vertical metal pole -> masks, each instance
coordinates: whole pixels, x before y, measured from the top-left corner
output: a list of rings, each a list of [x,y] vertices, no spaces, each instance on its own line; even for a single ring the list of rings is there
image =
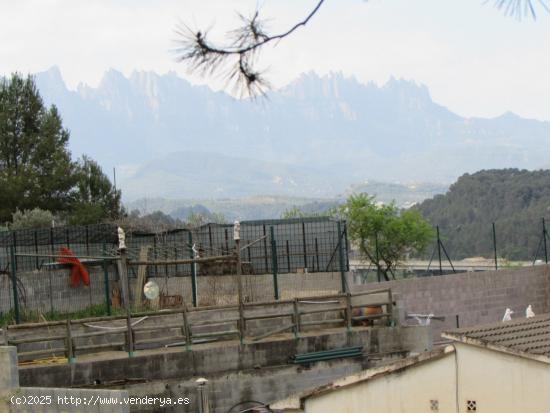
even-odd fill
[[[304,270],[307,272],[308,265],[307,254],[306,238],[305,227],[305,222],[302,222],[302,230],[303,246],[303,250],[304,266]]]
[[[547,239],[547,232],[545,224],[545,218],[542,218],[543,230],[544,248],[545,259],[545,263],[548,263],[548,258]]]
[[[54,255],[55,255],[54,239],[53,232],[53,228],[50,228],[50,240],[51,254]]]
[[[375,262],[377,273],[377,281],[380,282],[381,282],[381,277],[379,265],[379,256],[378,237],[378,233],[376,230],[375,235],[375,258],[376,262]]]
[[[496,233],[495,224],[493,221],[492,226],[493,240],[494,254],[495,270],[498,270],[497,250],[496,237]]]
[[[192,262],[191,267],[191,272],[192,294],[192,301],[193,307],[197,307],[198,303],[197,295],[198,295],[197,287],[197,283],[196,264]],[[193,238],[192,233],[190,230],[188,233],[188,242],[189,246],[190,258],[195,258],[193,248],[192,249],[193,243]]]
[[[18,269],[17,254],[16,256],[17,250],[17,243],[16,232],[14,231],[12,232],[13,236],[13,245],[12,243],[13,249],[13,253],[15,257],[15,259],[13,267],[16,271]]]
[[[287,270],[289,274],[291,271],[290,254],[289,242],[290,241],[286,240],[286,246],[287,264]]]
[[[20,324],[20,314],[18,294],[17,284],[16,267],[16,261],[15,248],[13,244],[10,248],[10,254],[11,262],[10,269],[13,292],[14,306],[16,324]]]
[[[109,276],[108,269],[108,265],[107,260],[103,260],[104,282],[105,296],[105,300],[107,311],[107,313],[110,317],[111,313],[111,309],[110,290]],[[103,246],[103,251],[107,250],[106,249],[105,243]]]
[[[315,249],[316,259],[317,271],[320,271],[319,259],[319,255],[318,240],[319,239],[315,238]],[[315,272],[315,267],[314,270]]]
[[[339,220],[337,223],[338,240],[339,258],[339,271],[340,269],[341,279],[342,291],[344,294],[347,290],[346,286],[344,257],[343,248],[343,237],[344,233],[342,232],[341,223]]]
[[[53,298],[52,279],[52,271],[48,271],[49,285],[49,290],[50,308],[50,313],[53,314],[54,309],[53,302]]]
[[[278,261],[276,244],[274,232],[274,227],[270,226],[271,251],[273,280],[274,296],[275,300],[279,300],[278,277]]]
[[[153,258],[155,262],[157,259],[157,242],[156,235],[153,235]],[[154,272],[154,276],[157,277],[158,274],[157,273],[158,269],[156,263],[153,268]]]
[[[443,274],[442,269],[441,250],[441,244],[440,237],[439,226],[436,226],[437,239],[438,253],[439,267],[440,275],[442,275]]]
[[[347,222],[345,221],[343,221],[344,225],[344,233],[345,247],[346,255],[345,253],[346,261],[346,269],[349,270],[349,246],[347,228]]]
[[[240,243],[240,239],[235,239],[236,251],[236,272],[237,276],[238,292],[238,298],[239,304],[243,302],[242,280],[242,266],[241,262]]]
[[[265,269],[265,273],[268,273],[269,268],[268,265],[268,260],[267,255],[268,257],[267,246],[267,239],[266,228],[265,224],[262,226],[264,239],[263,238],[264,252],[264,257]]]
[[[37,232],[35,229],[34,234],[34,244],[36,257],[35,260],[36,268],[38,271],[39,267],[39,263],[38,250],[38,245]]]
[[[238,291],[239,323],[239,331],[240,341],[242,345],[244,342],[244,337],[246,328],[245,324],[244,311],[243,288],[242,277],[242,264],[241,260],[240,239],[240,223],[235,220],[233,232],[233,236],[235,244],[236,252],[236,261],[237,269],[236,267],[237,279]]]
[[[86,252],[89,257],[90,254],[89,237],[89,227],[87,224],[85,227],[85,234],[86,248]]]

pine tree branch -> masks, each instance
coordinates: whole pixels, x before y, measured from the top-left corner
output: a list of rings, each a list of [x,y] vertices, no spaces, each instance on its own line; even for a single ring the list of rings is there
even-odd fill
[[[222,47],[211,44],[207,38],[208,33],[199,31],[195,32],[185,25],[177,27],[176,33],[180,36],[179,46],[175,51],[178,61],[186,63],[190,72],[197,72],[204,76],[223,72],[223,68],[232,57],[236,59],[224,74],[228,83],[233,83],[236,89],[241,89],[241,95],[246,94],[253,97],[263,93],[269,85],[259,70],[253,69],[258,51],[267,44],[284,39],[301,27],[305,26],[318,11],[326,0],[319,0],[317,4],[305,18],[283,33],[270,36],[264,29],[257,10],[249,20],[241,15],[240,17],[244,24],[242,27],[229,33],[227,37],[234,40],[227,46]]]

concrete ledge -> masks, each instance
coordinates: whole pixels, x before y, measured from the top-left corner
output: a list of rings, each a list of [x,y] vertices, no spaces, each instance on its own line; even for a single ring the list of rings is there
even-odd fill
[[[211,343],[193,346],[193,351],[187,351],[183,348],[173,348],[138,352],[130,359],[121,352],[90,358],[86,361],[81,359],[73,364],[30,366],[21,367],[19,372],[21,383],[26,386],[55,387],[90,386],[96,383],[107,384],[155,380],[179,379],[274,366],[287,365],[290,355],[350,346],[363,346],[366,355],[417,352],[423,351],[431,348],[429,329],[422,327],[394,327],[390,328],[358,328],[348,332],[344,329],[308,333],[297,339],[290,335],[285,335],[277,339],[242,345],[238,342]]]

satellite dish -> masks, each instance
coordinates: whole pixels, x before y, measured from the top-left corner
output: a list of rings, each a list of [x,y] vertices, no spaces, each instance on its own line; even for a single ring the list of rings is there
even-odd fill
[[[158,298],[159,294],[159,287],[157,283],[153,281],[149,281],[144,285],[143,290],[144,294],[147,299],[152,300]]]

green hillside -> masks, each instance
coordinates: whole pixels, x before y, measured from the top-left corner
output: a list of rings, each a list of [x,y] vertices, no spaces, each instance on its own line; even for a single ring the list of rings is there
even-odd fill
[[[473,174],[465,174],[458,179],[445,194],[426,200],[417,206],[425,218],[435,225],[439,225],[445,247],[453,260],[473,256],[493,257],[492,228],[492,221],[496,226],[498,255],[510,259],[533,259],[541,238],[542,228],[542,217],[550,218],[550,170],[531,171],[514,169],[500,169],[496,170],[483,170]]]

